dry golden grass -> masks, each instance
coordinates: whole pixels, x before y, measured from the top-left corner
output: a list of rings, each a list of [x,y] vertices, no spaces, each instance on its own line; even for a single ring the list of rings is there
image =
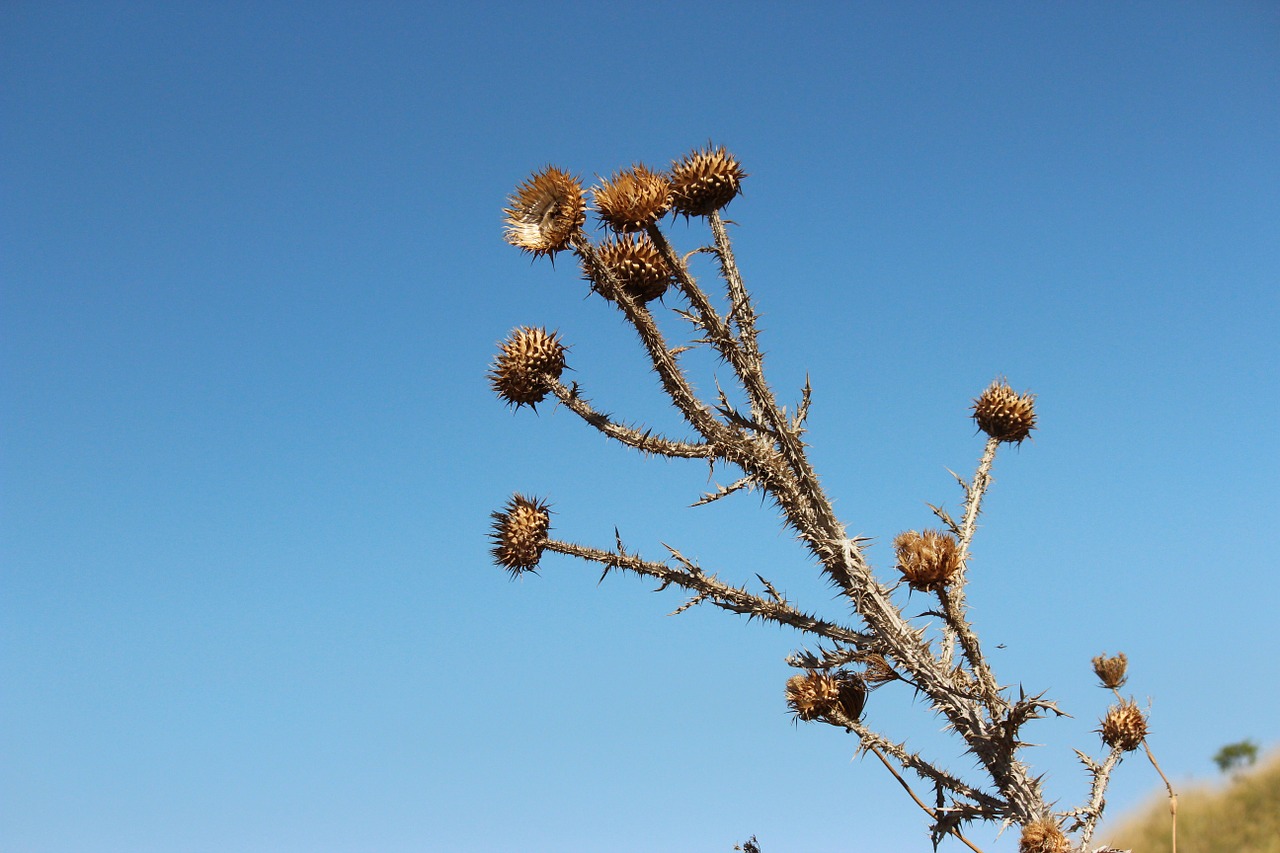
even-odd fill
[[[1206,785],[1178,791],[1178,853],[1280,853],[1280,751],[1262,761],[1254,768],[1236,774],[1224,785]],[[1116,847],[1140,853],[1163,853],[1171,850],[1168,799],[1163,795],[1130,815],[1124,816],[1113,826],[1107,825],[1100,834],[1101,839]]]

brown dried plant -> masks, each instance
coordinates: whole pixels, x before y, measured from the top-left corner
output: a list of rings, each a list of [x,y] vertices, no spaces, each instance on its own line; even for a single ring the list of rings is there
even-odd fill
[[[970,549],[999,446],[1022,443],[1036,427],[1035,398],[998,379],[972,402],[972,417],[987,439],[972,479],[959,478],[964,506],[958,518],[930,505],[945,529],[903,532],[894,539],[898,571],[911,593],[937,598],[926,615],[938,620],[936,630],[905,612],[898,587],[876,576],[865,555],[865,540],[849,534],[820,483],[803,443],[811,397],[808,380],[791,412],[780,405],[765,375],[753,301],[739,272],[721,210],[739,194],[746,173],[727,149],[709,147],[686,154],[664,172],[638,164],[616,173],[592,191],[596,217],[616,235],[595,243],[584,232],[586,191],[570,173],[550,166],[519,184],[506,209],[506,241],[537,256],[572,250],[592,288],[616,307],[635,331],[668,399],[698,438],[676,439],[624,423],[594,408],[575,384],[561,382],[566,352],[557,335],[532,327],[517,328],[502,345],[489,375],[495,391],[507,404],[532,406],[549,396],[612,440],[650,455],[701,460],[738,470],[739,478],[694,502],[701,506],[744,490],[765,493],[845,602],[846,616],[824,619],[794,604],[761,576],[761,593],[725,582],[670,547],[667,561],[648,560],[622,547],[596,548],[551,538],[547,504],[518,494],[494,517],[493,552],[496,563],[516,576],[534,569],[548,551],[684,589],[691,597],[677,612],[701,603],[792,628],[812,642],[786,659],[801,672],[785,683],[785,701],[797,719],[831,724],[854,734],[861,750],[876,756],[929,817],[933,842],[949,835],[978,850],[962,831],[973,822],[1020,827],[1020,849],[1029,853],[1085,852],[1103,809],[1105,788],[1122,755],[1146,743],[1147,717],[1130,701],[1109,710],[1099,730],[1108,753],[1100,762],[1077,750],[1091,778],[1085,804],[1074,809],[1054,809],[1022,755],[1024,725],[1060,710],[1042,695],[1013,694],[995,675],[970,619],[965,596]],[[876,730],[870,689],[898,683],[915,690],[946,722],[976,761],[975,779],[965,780]],[[694,346],[708,346],[729,368],[744,404],[736,406],[723,390],[711,401],[699,395],[677,356],[691,346],[673,346],[658,326],[651,305],[665,294],[670,309],[695,326]],[[712,241],[683,256],[674,249],[659,224],[667,214],[706,221]],[[699,252],[714,257],[728,310],[722,310],[691,272],[686,260]],[[1095,670],[1106,687],[1117,688],[1125,678],[1125,657],[1094,659]],[[921,798],[902,775],[915,776],[927,793]]]

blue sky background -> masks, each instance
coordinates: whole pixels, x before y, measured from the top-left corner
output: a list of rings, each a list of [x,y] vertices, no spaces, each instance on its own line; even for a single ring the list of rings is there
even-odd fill
[[[967,417],[968,401],[998,374],[1039,394],[1040,432],[1001,458],[974,554],[970,600],[1002,681],[1054,696],[1073,718],[1036,724],[1028,756],[1063,807],[1081,802],[1087,781],[1070,749],[1099,750],[1094,728],[1107,703],[1088,665],[1103,650],[1131,656],[1130,692],[1152,707],[1152,745],[1175,780],[1211,779],[1213,752],[1229,741],[1277,742],[1275,491],[1280,258],[1280,7],[1266,2],[1013,4],[537,4],[82,4],[9,2],[0,7],[0,437],[0,847],[9,852],[726,850],[755,832],[766,852],[925,849],[924,817],[875,761],[852,761],[854,740],[824,725],[792,726],[781,697],[796,636],[708,609],[665,619],[682,598],[557,557],[519,583],[489,564],[487,515],[517,489],[552,499],[558,536],[607,547],[617,524],[629,546],[657,558],[665,540],[737,584],[763,573],[804,607],[844,614],[774,514],[753,497],[685,510],[708,483],[701,464],[648,460],[611,445],[563,410],[508,411],[484,380],[496,343],[519,323],[559,328],[587,395],[617,415],[680,432],[620,315],[587,291],[571,261],[533,263],[501,241],[501,207],[530,171],[552,162],[592,179],[639,160],[658,167],[711,138],[732,148],[751,175],[730,209],[739,262],[759,302],[772,382],[785,399],[813,378],[812,455],[850,530],[876,538],[870,555],[884,571],[895,533],[932,523],[924,501],[960,505],[948,469],[971,472],[983,444]],[[971,768],[925,709],[887,688],[871,697],[867,719],[961,771]],[[1146,761],[1126,761],[1108,799],[1115,813],[1159,788]],[[706,238],[681,220],[669,233],[687,251]],[[1012,850],[1013,838],[973,831],[985,850]]]

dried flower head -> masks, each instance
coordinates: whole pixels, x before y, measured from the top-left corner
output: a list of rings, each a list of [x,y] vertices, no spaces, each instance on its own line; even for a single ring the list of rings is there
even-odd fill
[[[1100,680],[1103,687],[1114,689],[1121,687],[1127,679],[1127,656],[1122,652],[1113,657],[1107,657],[1105,653],[1092,659],[1093,670]]]
[[[959,543],[952,534],[935,530],[916,531],[912,530],[899,534],[894,541],[897,558],[897,567],[912,589],[925,592],[938,590],[946,586],[959,569],[961,561]]]
[[[862,675],[863,680],[867,683],[874,686],[893,681],[898,680],[899,676],[883,655],[873,653],[862,657],[861,661],[866,665]]]
[[[740,192],[741,182],[747,175],[733,156],[722,146],[713,150],[709,143],[707,149],[695,150],[672,164],[671,177],[673,192],[673,206],[676,211],[687,216],[704,216],[727,205]]]
[[[982,431],[1002,442],[1019,443],[1027,438],[1036,425],[1034,406],[1035,397],[1030,393],[1019,395],[1003,380],[995,380],[973,403],[973,417]]]
[[[786,686],[786,702],[798,719],[810,721],[824,717],[837,710],[850,719],[856,720],[860,717],[866,699],[866,688],[861,678],[853,673],[842,670],[828,673],[809,670],[803,675],[796,675],[788,680]]]
[[[571,235],[585,223],[585,193],[578,180],[565,171],[550,166],[540,172],[535,173],[517,189],[509,199],[510,207],[505,209],[506,219],[505,239],[511,244],[536,256],[554,254],[569,247]]]
[[[671,280],[671,272],[657,248],[646,234],[636,236],[625,234],[620,237],[604,241],[598,249],[598,257],[602,265],[616,278],[628,295],[642,304],[661,297],[665,292]]]
[[[534,405],[543,400],[550,389],[549,380],[558,379],[565,366],[565,348],[560,342],[556,333],[549,333],[543,328],[521,327],[514,330],[502,345],[489,374],[491,385],[501,399],[512,405]]]
[[[549,529],[549,512],[545,503],[515,493],[502,511],[493,513],[492,552],[495,562],[516,576],[537,566],[546,543]]]
[[[1148,733],[1146,717],[1134,702],[1129,699],[1111,707],[1101,722],[1100,732],[1104,743],[1108,746],[1126,751],[1136,750]]]
[[[595,204],[600,217],[609,227],[618,232],[637,232],[654,223],[671,208],[671,185],[667,175],[650,170],[642,164],[637,164],[629,170],[621,171],[593,191]]]
[[[1067,853],[1071,847],[1069,841],[1058,824],[1052,818],[1042,817],[1025,824],[1019,843],[1019,853]]]

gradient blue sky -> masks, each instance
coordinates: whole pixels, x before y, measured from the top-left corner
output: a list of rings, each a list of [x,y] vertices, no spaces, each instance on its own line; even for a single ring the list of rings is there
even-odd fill
[[[709,610],[665,618],[681,598],[559,558],[514,584],[488,560],[488,515],[515,489],[551,498],[559,536],[607,547],[618,524],[629,547],[657,557],[665,540],[737,583],[762,572],[806,608],[844,613],[770,510],[753,498],[684,510],[708,483],[701,464],[639,459],[551,407],[513,414],[490,394],[484,376],[496,342],[518,323],[557,327],[572,346],[573,376],[600,406],[629,419],[673,427],[635,340],[609,305],[588,296],[571,261],[534,263],[501,241],[501,209],[511,188],[550,161],[592,179],[639,160],[659,167],[709,138],[731,147],[751,175],[730,210],[740,264],[759,301],[772,379],[784,399],[813,377],[812,454],[850,529],[875,538],[871,556],[885,569],[894,533],[932,522],[924,501],[959,505],[948,469],[970,472],[982,448],[965,410],[995,375],[1039,393],[1042,430],[1001,458],[975,551],[970,599],[1002,680],[1049,692],[1074,717],[1035,725],[1029,756],[1063,806],[1082,800],[1086,781],[1069,748],[1093,749],[1107,696],[1094,686],[1088,659],[1105,650],[1130,654],[1132,693],[1152,706],[1152,744],[1175,780],[1211,778],[1216,748],[1248,736],[1269,747],[1280,737],[1274,650],[1280,250],[1280,6],[1263,2],[1021,4],[579,4],[105,3],[9,2],[0,7],[0,440],[0,847],[7,853],[184,853],[304,851],[725,851],[755,832],[767,852],[926,849],[925,818],[874,761],[850,761],[856,743],[828,726],[792,726],[781,697],[796,636]],[[885,689],[868,705],[868,720],[967,771],[927,710]],[[1151,767],[1133,759],[1118,772],[1109,805],[1123,810],[1159,787]],[[693,249],[702,232],[678,222],[671,239]]]

